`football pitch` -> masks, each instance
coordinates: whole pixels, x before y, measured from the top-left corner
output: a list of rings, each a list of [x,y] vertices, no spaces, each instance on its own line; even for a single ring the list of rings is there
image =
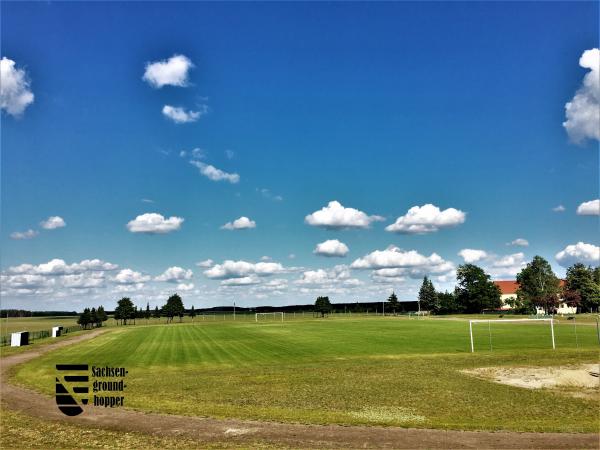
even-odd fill
[[[345,317],[320,319],[268,320],[257,323],[250,320],[211,322],[196,319],[194,323],[115,327],[97,338],[51,352],[20,367],[14,375],[15,381],[52,396],[56,362],[124,367],[128,370],[125,406],[136,410],[203,417],[247,419],[295,423],[369,425],[465,430],[486,430],[592,432],[598,431],[597,396],[576,396],[568,386],[561,390],[529,389],[500,384],[468,374],[464,371],[488,367],[554,367],[598,363],[598,344],[595,327],[590,324],[577,327],[565,320],[555,325],[556,350],[552,351],[549,324],[474,324],[475,353],[470,352],[468,319],[409,319],[397,317]]]

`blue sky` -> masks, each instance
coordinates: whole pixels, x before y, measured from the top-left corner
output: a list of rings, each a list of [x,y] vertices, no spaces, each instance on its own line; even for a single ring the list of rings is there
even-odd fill
[[[1,4],[3,77],[34,97],[31,101],[2,89],[2,306],[38,309],[79,309],[91,302],[111,307],[125,294],[139,304],[162,304],[169,293],[179,291],[187,306],[205,307],[236,301],[238,305],[311,303],[317,295],[329,294],[333,301],[382,300],[394,288],[404,300],[414,299],[424,273],[432,276],[438,289],[452,289],[455,267],[467,259],[485,267],[496,278],[509,279],[537,253],[547,258],[560,276],[572,261],[599,264],[597,202],[578,210],[579,205],[599,199],[598,130],[584,127],[588,116],[573,108],[572,129],[564,127],[567,101],[590,108],[592,120],[598,115],[598,3],[579,3],[7,3]],[[168,232],[132,232],[144,228],[144,214],[158,214],[179,223]],[[334,201],[348,208],[341,222],[326,211],[312,225],[306,217]],[[166,104],[200,117],[178,124],[162,112]],[[238,175],[239,181],[209,179],[197,167]],[[400,226],[394,233],[386,228],[414,207],[420,208],[400,223],[417,222],[411,231]],[[246,216],[255,228],[227,230],[222,225]],[[322,248],[345,256],[325,256],[314,253],[317,243],[339,240]],[[57,215],[66,225],[46,229],[39,223]],[[173,75],[175,54],[184,57],[188,68]],[[160,77],[142,79],[150,64],[155,68]],[[595,69],[579,65],[585,50]],[[595,73],[596,82],[586,88],[584,76]],[[506,245],[517,239],[527,240],[528,245]]]

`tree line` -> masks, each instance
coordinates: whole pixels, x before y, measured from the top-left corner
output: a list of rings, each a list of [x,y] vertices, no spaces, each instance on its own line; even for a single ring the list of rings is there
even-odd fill
[[[85,308],[83,312],[79,315],[77,323],[84,329],[97,327],[101,327],[104,322],[108,319],[108,315],[106,313],[102,305],[97,308]]]
[[[575,307],[578,313],[598,311],[600,306],[600,268],[587,267],[579,262],[569,267],[566,272],[566,278],[563,286],[548,262],[542,256],[536,256],[515,276],[519,286],[515,296],[508,299],[506,303],[518,314],[535,314],[538,308],[549,314],[555,314],[562,301],[571,307]],[[472,313],[481,313],[486,310],[497,310],[503,306],[500,289],[482,268],[473,264],[462,264],[457,269],[457,284],[453,292],[437,292],[429,278],[424,277],[418,296],[420,309],[433,314]],[[397,297],[393,293],[388,299],[388,306],[394,313],[398,306]]]

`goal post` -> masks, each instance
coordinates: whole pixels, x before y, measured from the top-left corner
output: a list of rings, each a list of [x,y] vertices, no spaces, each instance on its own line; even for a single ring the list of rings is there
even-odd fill
[[[470,340],[471,352],[474,352],[473,323],[487,323],[490,328],[492,323],[496,323],[535,322],[549,322],[550,324],[551,335],[552,345],[553,350],[555,350],[554,318],[537,318],[535,319],[501,319],[493,320],[479,319],[475,319],[469,320],[469,326]],[[490,335],[490,347],[491,345],[491,333]]]
[[[283,323],[285,314],[284,312],[263,312],[261,313],[255,313],[255,321],[258,322],[259,320],[259,316],[272,316],[275,318],[279,315],[281,316],[281,320]]]

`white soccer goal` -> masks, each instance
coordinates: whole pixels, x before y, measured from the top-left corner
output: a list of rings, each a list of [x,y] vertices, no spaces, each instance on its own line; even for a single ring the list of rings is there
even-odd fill
[[[285,314],[284,312],[264,312],[262,313],[255,313],[255,321],[258,322],[260,317],[268,318],[269,316],[273,316],[274,319],[277,319],[277,316],[281,316],[281,320],[283,323]]]
[[[471,352],[474,352],[474,347],[473,330],[472,323],[488,323],[488,328],[490,336],[490,349],[491,347],[491,323],[497,324],[495,323],[535,322],[542,322],[546,321],[550,322],[550,327],[552,344],[552,348],[555,349],[554,322],[554,318],[541,318],[537,319],[503,319],[489,320],[481,319],[469,320],[469,328],[470,336]]]

